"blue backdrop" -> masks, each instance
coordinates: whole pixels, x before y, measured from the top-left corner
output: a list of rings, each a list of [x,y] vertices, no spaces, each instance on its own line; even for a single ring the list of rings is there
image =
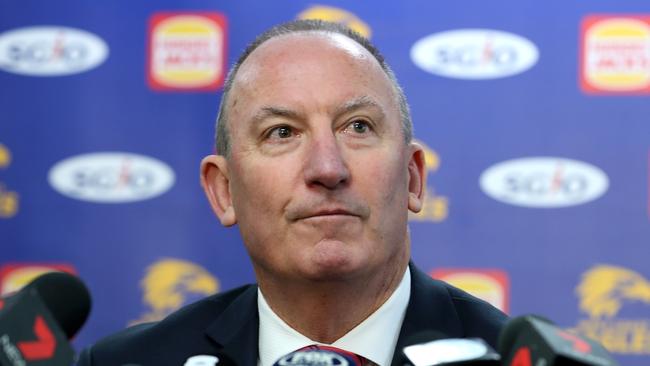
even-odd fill
[[[56,1],[0,1],[0,293],[15,290],[38,273],[54,269],[75,272],[89,285],[94,301],[93,314],[75,341],[77,349],[132,323],[156,319],[205,295],[255,281],[237,229],[223,229],[210,210],[198,182],[199,159],[212,152],[214,124],[225,71],[252,38],[276,23],[305,16],[344,22],[372,39],[382,50],[403,85],[412,108],[416,136],[428,149],[428,197],[422,214],[410,217],[414,261],[423,269],[482,296],[513,315],[534,312],[603,342],[625,366],[650,364],[650,118],[650,3],[646,0],[540,1],[367,1],[281,2],[178,0],[149,2],[64,0]]]

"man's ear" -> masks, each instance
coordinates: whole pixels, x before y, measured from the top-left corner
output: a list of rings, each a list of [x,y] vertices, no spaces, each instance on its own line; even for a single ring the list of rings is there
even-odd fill
[[[232,201],[230,189],[230,177],[228,169],[228,163],[225,157],[218,155],[209,155],[202,160],[200,170],[200,178],[202,187],[213,210],[219,219],[222,225],[227,227],[236,224],[236,216]]]
[[[409,182],[408,183],[409,192],[408,207],[411,212],[418,213],[422,208],[425,192],[426,176],[426,166],[424,150],[420,145],[412,141],[409,145],[409,149],[410,157],[408,165]]]

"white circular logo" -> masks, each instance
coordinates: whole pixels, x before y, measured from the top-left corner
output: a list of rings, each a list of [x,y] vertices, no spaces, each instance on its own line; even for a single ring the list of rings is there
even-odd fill
[[[15,29],[0,34],[0,69],[11,73],[36,76],[53,76],[66,75],[84,72],[100,65],[107,57],[109,52],[106,43],[96,35],[80,29],[58,26],[38,26]]]
[[[452,78],[467,79],[490,79],[511,76],[525,71],[533,66],[537,62],[539,55],[537,47],[530,41],[520,36],[506,32],[488,29],[462,29],[432,34],[419,40],[411,47],[411,58],[416,65],[426,71],[438,75]]]
[[[497,164],[484,171],[480,178],[480,186],[487,195],[499,201],[519,206],[547,208],[571,206],[585,203],[597,199],[607,191],[609,184],[608,176],[597,167],[580,161],[556,157],[531,157],[505,161]]]
[[[56,191],[68,197],[86,201],[102,203],[119,203],[130,202],[148,199],[159,195],[169,190],[174,183],[175,177],[173,170],[166,164],[154,158],[135,154],[120,152],[102,152],[75,156],[59,162],[51,168],[48,178],[51,185]]]

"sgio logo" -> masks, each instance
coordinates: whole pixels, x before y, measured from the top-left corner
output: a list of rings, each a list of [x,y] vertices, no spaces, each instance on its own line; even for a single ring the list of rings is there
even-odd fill
[[[506,161],[495,165],[487,169],[480,177],[480,186],[487,195],[499,201],[519,206],[547,208],[571,206],[585,203],[596,199],[603,195],[608,188],[609,183],[607,175],[597,167],[580,161],[555,157],[531,157]]]
[[[428,72],[446,77],[464,79],[490,79],[511,76],[525,71],[533,66],[537,62],[539,55],[537,47],[530,41],[520,36],[506,32],[488,29],[461,29],[433,34],[418,40],[411,49],[411,58],[417,66]]]
[[[66,159],[53,166],[49,173],[48,179],[52,187],[60,193],[71,198],[87,201],[102,203],[119,203],[143,200],[155,197],[167,191],[173,185],[175,178],[173,170],[164,163],[151,157],[121,152],[105,152],[82,155]]]
[[[0,34],[0,68],[12,73],[36,76],[51,76],[66,75],[84,72],[101,64],[108,57],[108,47],[102,39],[95,35],[86,31],[72,28],[56,26],[41,26],[21,28]]]

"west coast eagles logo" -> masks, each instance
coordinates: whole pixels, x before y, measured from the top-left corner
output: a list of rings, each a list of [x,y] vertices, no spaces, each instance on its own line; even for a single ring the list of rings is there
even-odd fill
[[[645,309],[644,314],[650,314],[650,281],[639,273],[626,268],[609,265],[596,265],[583,274],[581,283],[576,287],[576,293],[580,299],[579,309],[588,315],[587,319],[580,320],[576,326],[576,330],[600,342],[611,352],[632,355],[650,355],[650,318],[624,318],[617,316],[624,309],[635,309],[640,306]]]
[[[143,302],[149,309],[139,319],[132,321],[129,325],[160,320],[187,303],[218,292],[220,287],[218,279],[200,266],[191,262],[177,259],[165,258],[154,263],[147,268],[146,273],[140,284],[144,292]]]

